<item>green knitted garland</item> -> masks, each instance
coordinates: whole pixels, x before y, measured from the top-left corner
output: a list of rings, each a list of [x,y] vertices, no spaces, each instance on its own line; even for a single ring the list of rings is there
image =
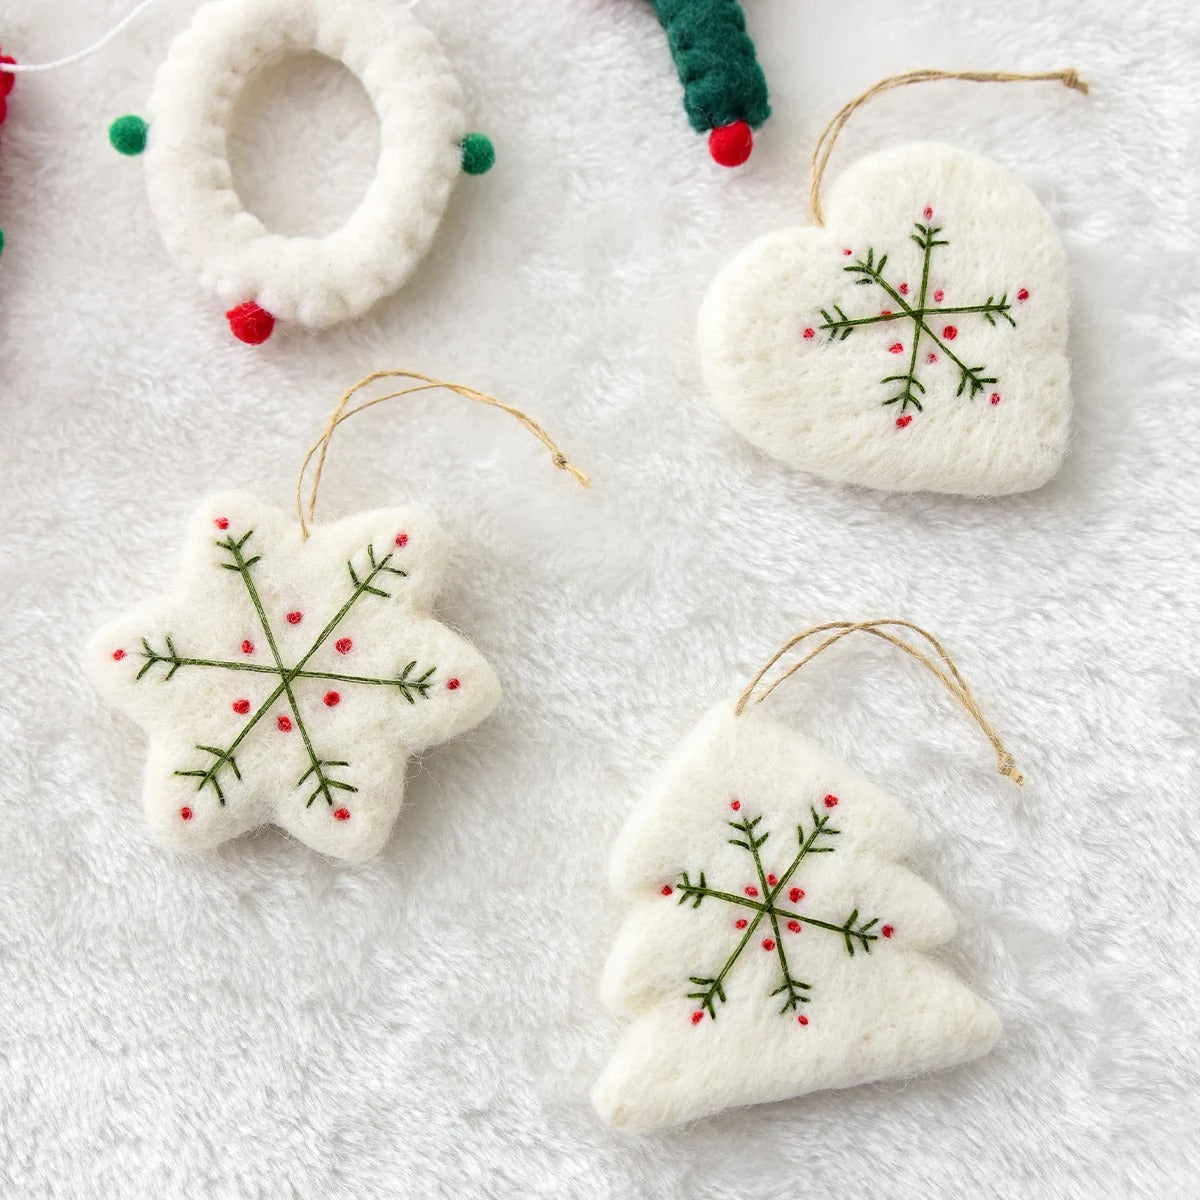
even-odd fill
[[[718,153],[718,135],[742,124],[743,162],[752,143],[748,130],[760,128],[771,114],[766,79],[757,60],[754,43],[747,33],[744,14],[738,0],[650,0],[667,34],[669,45],[684,91],[685,108],[693,129],[700,133],[711,132],[714,156],[725,165],[738,165]]]

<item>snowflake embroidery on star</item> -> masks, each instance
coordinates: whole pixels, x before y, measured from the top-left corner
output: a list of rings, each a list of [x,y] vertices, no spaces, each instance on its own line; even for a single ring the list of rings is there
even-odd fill
[[[798,908],[807,893],[794,882],[805,859],[814,854],[833,853],[836,847],[821,842],[839,836],[840,830],[830,825],[832,810],[820,815],[813,806],[809,833],[801,822],[796,829],[797,849],[790,863],[779,876],[765,868],[761,851],[772,835],[759,831],[762,815],[726,822],[736,835],[728,843],[746,851],[752,859],[757,882],[746,884],[739,893],[710,887],[704,870],[693,880],[689,872],[682,872],[677,884],[662,887],[664,897],[679,891],[678,904],[698,909],[707,898],[728,905],[737,915],[733,927],[741,934],[716,976],[689,975],[689,981],[696,989],[686,995],[698,1005],[691,1014],[691,1024],[700,1024],[706,1014],[715,1021],[719,1006],[727,1003],[725,983],[738,962],[757,939],[763,952],[774,954],[778,960],[779,982],[770,995],[781,999],[780,1015],[793,1014],[810,1001],[813,985],[794,974],[786,939],[808,928],[838,935],[851,958],[859,950],[870,954],[872,942],[892,937],[895,929],[890,925],[879,926],[879,917],[863,920],[857,907],[840,923],[809,915]],[[823,804],[828,811],[837,807],[838,797],[826,794]],[[810,1019],[801,1011],[796,1022],[806,1027]],[[737,798],[730,805],[736,813],[742,808]]]
[[[922,377],[922,367],[934,367],[942,357],[959,373],[955,397],[988,394],[993,407],[1001,402],[998,376],[987,374],[987,365],[972,365],[951,346],[959,337],[958,324],[947,318],[981,317],[994,328],[1002,321],[1015,328],[1017,324],[1007,290],[997,298],[993,293],[978,303],[945,305],[945,289],[931,288],[934,251],[951,243],[941,236],[944,227],[932,224],[933,209],[925,208],[922,221],[915,222],[911,238],[922,251],[921,275],[915,296],[909,281],[892,282],[885,274],[889,256],[868,248],[865,258],[846,248],[842,254],[855,260],[842,268],[859,286],[879,289],[890,306],[868,316],[851,317],[836,303],[820,310],[821,322],[804,330],[804,337],[811,340],[818,331],[826,334],[829,342],[846,340],[859,328],[882,324],[898,326],[898,338],[887,346],[889,354],[908,357],[904,371],[887,375],[879,381],[889,392],[882,406],[899,405],[898,428],[906,428],[911,422],[910,407],[921,413],[928,388]],[[1015,295],[1019,304],[1029,300],[1030,291],[1022,286]]]
[[[305,542],[295,521],[245,495],[214,498],[193,528],[178,595],[150,602],[96,637],[90,665],[100,691],[150,731],[151,746],[145,784],[146,810],[156,834],[173,847],[204,848],[271,821],[320,851],[346,858],[366,858],[383,847],[401,805],[406,757],[468,728],[489,714],[500,694],[492,669],[467,643],[427,614],[445,561],[442,540],[432,523],[418,514],[378,512],[317,528]]]

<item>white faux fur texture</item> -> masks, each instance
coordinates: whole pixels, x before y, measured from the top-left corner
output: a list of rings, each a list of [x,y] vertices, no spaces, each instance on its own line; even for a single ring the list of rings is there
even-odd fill
[[[89,673],[105,698],[141,724],[151,735],[143,798],[151,829],[162,843],[176,849],[205,850],[271,821],[326,855],[360,861],[379,853],[390,835],[403,799],[405,759],[472,727],[491,713],[501,694],[494,672],[473,648],[427,614],[441,582],[446,553],[442,536],[429,519],[413,511],[379,511],[312,528],[305,542],[296,518],[242,493],[211,497],[193,521],[176,593],[144,604],[93,636],[87,654]]]
[[[715,280],[700,311],[699,344],[705,379],[716,404],[735,429],[774,456],[825,478],[893,490],[925,490],[977,496],[1001,495],[1039,487],[1058,471],[1066,450],[1070,419],[1065,256],[1052,222],[1030,189],[993,161],[946,146],[910,143],[868,156],[848,167],[830,191],[824,227],[790,227],[764,236],[745,249]]]
[[[712,709],[677,751],[622,832],[612,857],[612,885],[619,898],[632,905],[607,961],[601,988],[606,1005],[632,1021],[592,1093],[599,1112],[615,1124],[640,1131],[685,1122],[728,1108],[957,1065],[990,1050],[999,1032],[997,1015],[942,966],[921,953],[953,935],[954,919],[936,891],[894,860],[907,855],[918,839],[912,821],[895,800],[812,742],[753,705],[739,717],[730,701]]]
[[[213,0],[198,10],[190,27],[175,40],[157,76],[149,105],[150,129],[144,160],[149,200],[166,246],[229,306],[252,300],[276,317],[317,329],[359,315],[403,284],[426,253],[442,217],[454,181],[461,172],[460,140],[466,132],[462,88],[434,36],[406,6],[390,0]],[[338,230],[322,238],[281,236],[245,209],[234,187],[228,156],[229,129],[239,93],[251,75],[280,56],[314,50],[345,65],[363,82],[379,120],[379,154],[375,177],[357,209]]]
[[[1195,435],[1200,296],[1196,235],[1199,39],[1193,2],[745,0],[775,108],[745,168],[724,172],[681,129],[679,86],[661,28],[646,0],[426,0],[413,10],[442,45],[499,157],[484,186],[455,186],[439,234],[410,283],[360,318],[310,336],[287,324],[249,353],[162,246],[149,215],[140,164],[116,160],[105,133],[113,115],[143,109],[171,39],[189,23],[197,0],[161,0],[118,40],[77,68],[18,80],[0,144],[0,898],[0,1197],[36,1200],[983,1200],[1195,1200],[1196,1147],[1200,745],[1200,439]],[[653,775],[713,701],[738,689],[786,636],[825,618],[906,615],[944,638],[1028,778],[1021,792],[997,775],[985,741],[917,667],[869,644],[818,659],[770,700],[779,716],[900,798],[920,828],[910,867],[948,902],[960,929],[938,956],[1000,1015],[1004,1035],[990,1054],[954,1070],[729,1111],[704,1123],[631,1138],[598,1118],[588,1094],[623,1032],[596,997],[604,962],[625,911],[606,886],[611,847]],[[80,647],[101,616],[173,587],[184,527],[202,498],[238,486],[285,505],[304,449],[349,381],[386,366],[467,382],[535,414],[594,481],[581,493],[514,422],[455,398],[413,396],[342,425],[321,490],[327,518],[407,504],[437,516],[451,550],[436,616],[468,637],[504,682],[504,701],[487,721],[411,762],[400,820],[378,859],[337,863],[269,827],[200,855],[167,855],[152,842],[139,803],[146,734],[99,698],[80,668]],[[735,433],[714,409],[697,371],[696,310],[717,272],[756,236],[803,221],[809,150],[836,106],[884,76],[916,67],[1052,69],[1070,63],[1093,85],[1086,102],[1055,87],[913,86],[876,103],[845,131],[828,181],[874,150],[929,138],[1000,162],[1039,195],[1068,251],[1074,405],[1071,454],[1046,487],[991,503],[845,487],[784,466]],[[319,237],[341,224],[376,175],[372,104],[352,77],[322,60],[281,63],[249,83],[228,146],[238,194],[269,228]],[[0,0],[0,46],[31,63],[89,44],[130,9],[130,0]]]

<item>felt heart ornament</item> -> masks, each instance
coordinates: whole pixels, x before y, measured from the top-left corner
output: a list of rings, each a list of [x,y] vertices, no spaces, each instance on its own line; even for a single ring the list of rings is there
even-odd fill
[[[918,843],[918,827],[894,798],[808,738],[763,711],[743,710],[755,682],[740,699],[713,707],[674,755],[622,832],[612,855],[611,884],[630,907],[605,966],[600,992],[607,1007],[630,1023],[592,1093],[598,1112],[614,1125],[643,1131],[685,1122],[730,1108],[951,1067],[987,1053],[1001,1028],[995,1012],[929,952],[954,936],[954,916],[937,892],[900,862]],[[815,653],[854,631],[895,639],[890,629],[917,629],[903,622],[823,626],[800,636],[838,629]],[[909,649],[956,689],[962,678]],[[1001,746],[1001,769],[1020,780]]]
[[[893,148],[862,159],[844,173],[833,188],[825,228],[799,227],[777,231],[754,242],[716,278],[701,308],[699,342],[704,379],[716,405],[734,428],[771,455],[826,479],[890,490],[922,490],[980,497],[1038,488],[1058,471],[1067,448],[1071,408],[1067,352],[1068,310],[1065,257],[1055,229],[1031,190],[994,162],[946,146],[921,144]]]
[[[190,528],[178,583],[169,595],[145,602],[97,633],[87,649],[87,668],[100,694],[150,735],[143,801],[152,832],[169,848],[202,851],[266,824],[277,825],[308,846],[333,857],[360,861],[381,851],[403,803],[406,759],[473,727],[489,715],[502,696],[496,674],[474,647],[431,615],[449,549],[434,520],[413,508],[386,509],[323,525],[311,525],[322,470],[333,433],[342,422],[382,401],[441,387],[512,413],[550,448],[556,465],[588,484],[542,429],[524,414],[480,392],[405,372],[379,372],[346,392],[300,469],[295,518],[242,491],[208,499]],[[347,409],[350,398],[373,381],[398,376],[418,383]],[[307,511],[300,501],[305,474],[316,461]]]

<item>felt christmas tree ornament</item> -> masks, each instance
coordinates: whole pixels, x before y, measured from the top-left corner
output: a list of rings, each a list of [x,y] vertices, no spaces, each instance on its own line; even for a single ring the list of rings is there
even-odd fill
[[[694,131],[708,135],[710,153],[717,163],[726,167],[737,167],[749,159],[753,148],[753,134],[770,116],[767,82],[757,59],[754,43],[747,32],[744,13],[737,0],[650,0],[667,34],[669,46],[684,92],[685,110]]]
[[[783,680],[851,633],[869,634],[897,647],[927,667],[976,720],[996,749],[999,770],[1019,785],[1023,779],[945,649],[927,632],[905,621],[834,622],[807,630],[782,648],[737,699],[713,707],[674,755],[620,835],[610,863],[612,888],[630,907],[604,968],[601,996],[612,1012],[631,1021],[592,1093],[603,1118],[630,1130],[649,1130],[712,1115],[724,1109],[952,1067],[988,1052],[1000,1033],[992,1009],[928,952],[954,936],[954,916],[935,890],[899,862],[918,841],[913,821],[894,798],[808,738],[758,708]],[[809,654],[761,692],[758,687],[781,659],[810,638],[823,638]]]
[[[853,113],[878,94],[909,84],[945,79],[979,82],[1056,81],[1083,93],[1088,90],[1073,71],[1026,75],[921,71],[885,80],[843,107],[814,149],[810,187],[811,225],[777,230],[746,247],[715,279],[701,307],[698,339],[703,376],[714,403],[734,429],[770,455],[824,478],[888,490],[939,492],[983,497],[1039,488],[1058,471],[1068,447],[1071,407],[1067,346],[1068,302],[1065,255],[1053,224],[1033,193],[997,163],[944,145],[909,143],[862,158],[839,178],[825,207],[820,186],[839,133]]]
[[[413,508],[387,509],[312,527],[321,472],[333,433],[343,421],[381,402],[441,387],[514,415],[584,487],[588,478],[568,461],[542,428],[520,411],[476,390],[405,372],[378,372],[345,393],[299,473],[295,520],[246,492],[221,493],[203,504],[189,530],[179,580],[170,595],[145,602],[96,634],[87,651],[88,671],[102,697],[146,729],[150,740],[143,799],[151,830],[164,845],[178,850],[204,850],[266,824],[276,824],[313,849],[338,858],[361,860],[375,855],[385,845],[402,804],[406,758],[469,729],[488,716],[500,699],[500,684],[482,655],[431,615],[446,562],[447,542],[432,518]],[[410,386],[349,408],[350,401],[371,383],[388,377],[414,380]],[[302,502],[303,479],[316,462],[307,507]]]
[[[468,132],[461,84],[434,37],[407,8],[392,0],[213,0],[197,10],[190,27],[177,37],[159,71],[149,103],[149,121],[129,113],[110,124],[112,146],[125,155],[143,154],[150,205],[166,247],[228,306],[226,316],[234,336],[250,345],[265,342],[279,319],[315,330],[358,316],[405,283],[431,245],[459,173],[484,174],[496,160],[492,144],[483,134]],[[380,152],[376,175],[360,205],[341,228],[324,238],[286,237],[272,233],[243,206],[234,189],[228,154],[229,127],[239,92],[252,74],[283,55],[314,50],[340,63],[358,77],[374,105],[380,124]]]

